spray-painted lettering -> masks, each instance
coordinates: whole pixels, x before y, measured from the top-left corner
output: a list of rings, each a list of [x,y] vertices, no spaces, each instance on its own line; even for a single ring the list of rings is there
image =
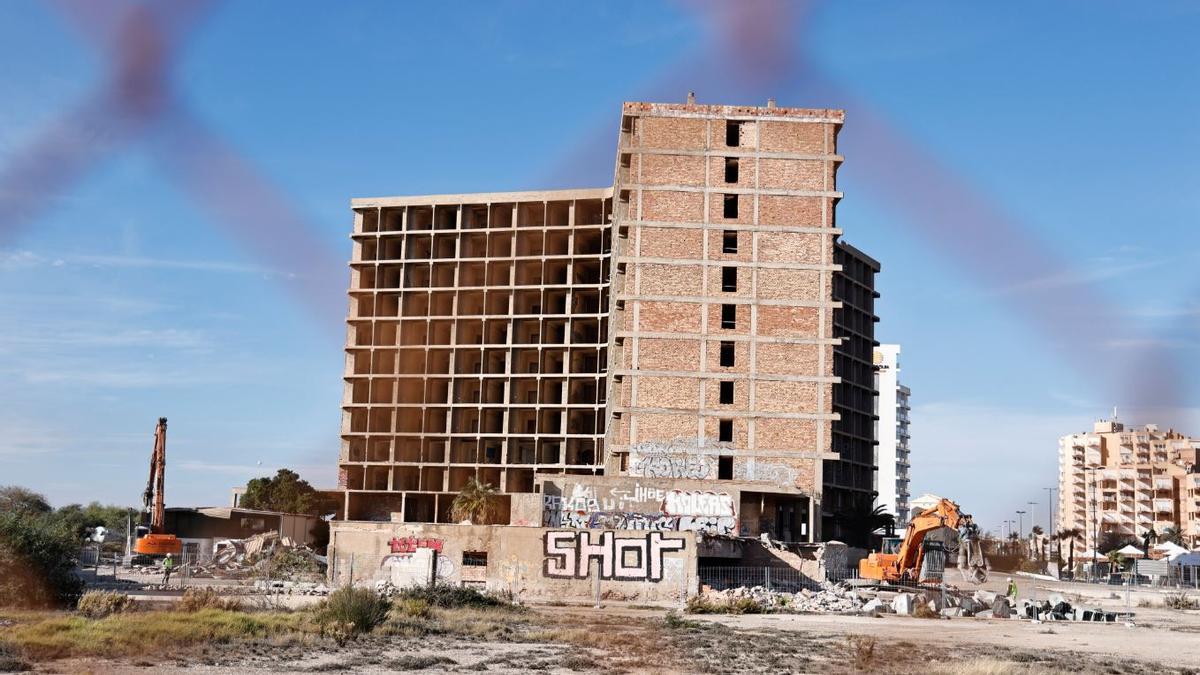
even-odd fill
[[[544,554],[543,573],[545,577],[584,579],[589,578],[594,559],[601,579],[621,581],[645,581],[658,582],[663,579],[664,559],[665,554],[686,550],[686,541],[681,538],[668,538],[659,532],[650,532],[643,536],[633,537],[618,537],[615,531],[551,531],[544,534]]]

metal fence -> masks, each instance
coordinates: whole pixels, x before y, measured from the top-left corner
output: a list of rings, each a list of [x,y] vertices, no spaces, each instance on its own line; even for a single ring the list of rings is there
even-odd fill
[[[742,587],[762,587],[773,591],[793,593],[805,589],[812,591],[819,591],[829,583],[868,581],[861,579],[856,568],[830,569],[818,576],[810,576],[795,568],[778,566],[699,566],[697,575],[700,584],[715,590],[723,590]],[[905,581],[890,584],[892,585],[918,587],[917,582]],[[947,583],[953,583],[952,579],[947,578]]]
[[[211,551],[197,551],[187,547],[179,555],[171,555],[174,565],[168,581],[164,573],[160,558],[146,564],[137,564],[138,556],[129,558],[118,552],[102,551],[88,544],[80,549],[78,573],[92,588],[104,588],[110,586],[128,587],[131,583],[146,586],[160,586],[165,580],[172,589],[193,586],[253,586],[262,582],[298,581],[325,583],[325,573],[298,573],[293,570],[277,569],[268,564],[217,567],[212,565],[214,556]]]

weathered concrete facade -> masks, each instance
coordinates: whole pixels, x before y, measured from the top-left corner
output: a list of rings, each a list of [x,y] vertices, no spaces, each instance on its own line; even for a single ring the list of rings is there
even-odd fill
[[[338,584],[370,585],[385,580],[400,586],[427,582],[432,577],[443,583],[474,585],[492,592],[511,592],[517,599],[595,599],[681,602],[698,591],[696,534],[689,532],[594,530],[498,526],[357,522],[334,522],[331,531],[331,580]]]
[[[607,471],[646,477],[760,481],[806,496],[779,500],[768,533],[781,540],[812,540],[817,524],[814,503],[822,491],[822,460],[836,458],[830,453],[834,346],[831,280],[834,271],[836,171],[841,160],[835,144],[843,118],[841,111],[773,108],[627,103],[623,111],[615,185],[613,306],[609,377],[611,389]]]
[[[835,221],[838,134],[844,114],[836,110],[627,102],[622,109],[614,187],[580,190],[356,199],[340,476],[344,520],[449,523],[452,499],[472,478],[499,487],[497,522],[536,527],[556,522],[570,527],[757,537],[798,542],[819,540],[827,467],[844,458],[866,475],[868,503],[871,483],[870,423],[854,443],[837,443],[839,380],[834,355],[849,339],[836,331],[839,234]],[[610,510],[604,500],[629,489],[657,496],[642,503],[619,498]]]

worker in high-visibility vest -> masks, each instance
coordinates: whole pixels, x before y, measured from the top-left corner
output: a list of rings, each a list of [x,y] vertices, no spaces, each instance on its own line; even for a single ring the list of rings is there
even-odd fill
[[[164,570],[163,583],[164,587],[169,585],[169,581],[174,565],[172,554],[168,553],[163,563],[163,572]]]

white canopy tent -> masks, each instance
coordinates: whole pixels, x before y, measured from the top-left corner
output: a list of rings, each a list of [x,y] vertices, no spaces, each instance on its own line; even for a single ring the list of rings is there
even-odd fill
[[[1142,550],[1131,544],[1127,544],[1127,545],[1118,550],[1117,552],[1126,557],[1146,557]]]
[[[1164,558],[1170,561],[1174,561],[1177,557],[1188,553],[1188,550],[1172,542],[1163,542],[1152,547],[1152,550],[1161,553]]]

